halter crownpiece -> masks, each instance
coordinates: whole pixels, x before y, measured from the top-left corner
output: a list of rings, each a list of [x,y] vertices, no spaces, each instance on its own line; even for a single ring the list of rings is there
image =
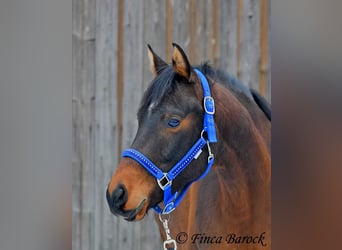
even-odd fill
[[[174,165],[169,172],[165,173],[160,169],[150,160],[144,155],[138,151],[132,148],[127,149],[122,153],[122,157],[129,157],[135,160],[147,170],[151,175],[155,177],[159,186],[164,191],[164,206],[163,210],[158,204],[154,208],[155,211],[160,214],[169,214],[179,205],[186,192],[193,182],[197,181],[206,176],[214,162],[214,154],[211,152],[210,143],[215,143],[217,142],[214,118],[215,108],[214,100],[211,95],[209,83],[204,75],[197,69],[194,70],[200,78],[203,91],[204,99],[203,103],[204,107],[204,115],[202,132],[198,140],[182,158],[179,162]],[[173,195],[171,188],[172,182],[193,160],[198,158],[202,152],[203,146],[207,146],[208,150],[208,160],[207,167],[203,174],[186,185],[180,193],[176,192]],[[204,133],[208,134],[206,140],[204,137]]]

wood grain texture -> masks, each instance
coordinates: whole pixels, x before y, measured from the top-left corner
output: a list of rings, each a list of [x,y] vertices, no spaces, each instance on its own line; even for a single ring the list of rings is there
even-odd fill
[[[218,43],[219,57],[217,61],[217,65],[218,67],[227,71],[234,75],[237,75],[237,47],[238,41],[237,37],[238,21],[238,1],[234,0],[221,0],[220,4],[219,13],[219,26]]]
[[[93,208],[95,213],[94,224],[94,229],[95,233],[94,240],[94,249],[116,249],[118,242],[118,236],[115,232],[118,219],[111,214],[106,203],[105,193],[108,182],[113,172],[113,168],[116,164],[119,156],[117,148],[118,140],[118,128],[119,126],[117,117],[113,111],[117,110],[117,95],[118,51],[118,33],[115,31],[118,26],[118,20],[116,17],[118,14],[118,0],[97,0],[96,5],[96,80],[96,88],[95,101],[96,105],[95,112],[96,124],[95,163],[95,176],[94,180],[95,184],[94,200],[95,202]]]
[[[129,147],[134,138],[137,128],[137,123],[136,114],[140,101],[141,95],[143,88],[142,80],[143,64],[142,56],[143,44],[143,1],[125,0],[123,14],[124,15],[123,22],[123,74],[122,119],[123,124],[122,139],[122,149]],[[133,239],[140,239],[141,225],[140,223],[130,223],[119,217],[118,224],[119,229],[116,233],[118,234],[118,240],[120,243],[120,249],[140,249],[140,241],[136,241]]]
[[[73,218],[77,218],[73,224],[73,235],[76,235],[73,241],[73,249],[91,249],[94,242],[94,211],[92,207],[94,204],[94,196],[92,195],[95,191],[95,187],[93,181],[95,156],[94,152],[95,136],[94,129],[95,117],[94,113],[95,103],[94,99],[95,89],[95,1],[85,0],[81,2],[74,3],[75,9],[79,9],[81,13],[73,20],[73,64],[75,72],[73,79],[73,132],[75,140],[73,154],[73,193],[72,197],[73,201]]]
[[[106,187],[117,165],[122,150],[130,145],[137,129],[136,113],[143,93],[152,79],[147,53],[147,44],[151,44],[156,53],[170,63],[172,49],[171,42],[176,42],[190,55],[192,63],[197,64],[205,60],[240,77],[244,84],[259,90],[261,83],[267,99],[271,100],[269,39],[270,23],[269,1],[234,0],[168,0],[164,1],[154,0],[73,0],[73,29],[72,33],[73,51],[73,97],[72,101],[73,115],[72,121],[73,131],[73,188],[72,192],[73,236],[72,245],[73,249],[82,250],[93,249],[97,250],[130,249],[134,250],[161,249],[162,246],[152,210],[142,222],[130,223],[112,215],[109,211],[105,196]],[[241,14],[239,17],[239,3],[241,3]]]
[[[149,59],[147,55],[147,44],[151,45],[153,50],[163,59],[168,62],[166,58],[166,48],[171,49],[171,42],[169,43],[166,42],[167,36],[166,38],[167,21],[166,23],[167,7],[167,1],[151,0],[145,0],[143,8],[144,8],[144,20],[142,52],[143,66],[143,88],[146,89],[148,85],[153,78],[153,74],[151,72]]]
[[[190,17],[189,19],[190,13],[190,0],[179,1],[175,0],[170,2],[172,2],[172,42],[174,42],[182,46],[183,50],[187,53],[189,52],[190,40]]]
[[[249,0],[245,0],[243,3],[241,21],[241,36],[240,41],[241,45],[240,58],[241,58],[240,65],[241,74],[240,79],[243,83],[250,87],[254,89],[259,90],[260,84],[260,25],[260,1]]]

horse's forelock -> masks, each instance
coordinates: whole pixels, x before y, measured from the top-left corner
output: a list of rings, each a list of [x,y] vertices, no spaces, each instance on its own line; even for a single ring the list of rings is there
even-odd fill
[[[138,112],[138,119],[140,120],[144,114],[145,114],[149,111],[152,111],[155,107],[159,105],[165,97],[173,93],[176,87],[175,80],[175,74],[170,65],[169,67],[165,68],[161,73],[154,78],[145,92]]]

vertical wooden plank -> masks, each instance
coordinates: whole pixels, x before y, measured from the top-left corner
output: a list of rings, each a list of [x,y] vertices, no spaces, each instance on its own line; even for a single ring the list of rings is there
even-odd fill
[[[219,26],[218,43],[220,57],[218,59],[217,63],[219,68],[223,69],[234,75],[238,74],[237,73],[237,36],[238,32],[237,31],[238,25],[237,21],[238,15],[238,2],[235,0],[221,0],[220,4],[219,13]]]
[[[268,35],[267,32],[268,32],[267,17],[268,17],[267,0],[261,0],[261,7],[260,5],[261,16],[260,27],[261,25],[260,36],[260,48],[261,52],[260,73],[260,91],[261,95],[265,96],[266,94],[266,90],[268,65],[267,42]]]
[[[206,9],[205,8],[206,4],[206,0],[199,0],[197,1],[191,1],[190,9],[192,9],[190,17],[192,18],[190,29],[194,31],[192,31],[193,35],[191,36],[192,44],[190,47],[190,51],[189,52],[193,53],[192,59],[190,59],[192,64],[199,64],[205,60],[209,60],[207,59],[204,50],[204,46],[205,48],[207,40],[206,33],[206,19],[208,18],[204,18],[206,13]]]
[[[160,233],[157,225],[155,221],[154,211],[150,211],[148,215],[141,221],[141,250],[156,250],[163,249]]]
[[[150,63],[147,54],[147,44],[150,44],[156,53],[165,60],[166,47],[171,48],[171,41],[168,45],[166,42],[166,37],[167,23],[166,19],[167,11],[167,1],[151,0],[143,1],[144,16],[143,49],[142,53],[143,61],[143,90],[145,90],[150,82],[153,78],[150,68]],[[139,239],[141,244],[141,250],[163,249],[159,231],[153,215],[153,211],[151,211],[143,220],[139,222],[141,229],[141,238]],[[143,93],[141,92],[138,100],[140,100]]]
[[[73,228],[73,232],[78,237],[73,239],[73,249],[93,249],[94,235],[94,212],[93,208],[94,200],[94,157],[94,149],[95,137],[94,128],[95,118],[94,114],[95,104],[94,98],[95,90],[95,1],[91,0],[73,2],[73,65],[75,74],[73,80],[73,132],[75,141],[73,151]]]
[[[153,78],[150,68],[150,63],[149,59],[147,55],[147,44],[150,44],[155,52],[163,59],[166,61],[166,47],[171,48],[171,40],[169,44],[166,43],[167,35],[166,37],[167,22],[165,22],[167,13],[167,1],[151,0],[144,0],[143,3],[144,14],[143,43],[143,49],[142,53],[143,61],[143,89],[146,89],[147,86]]]
[[[190,31],[189,29],[190,25],[189,20],[190,22],[189,15],[190,5],[189,0],[186,0],[182,1],[172,1],[172,41],[179,44],[184,50],[187,54],[189,52],[190,40]]]
[[[81,8],[78,1],[74,0],[72,3],[73,18],[72,19],[72,45],[73,49],[72,64],[73,69],[72,90],[72,133],[73,137],[72,168],[72,233],[72,249],[80,250],[81,246],[81,225],[82,227],[81,218],[81,181],[82,167],[81,155],[79,145],[80,145],[81,121],[80,123],[81,115],[81,106],[82,92],[79,90],[82,85],[81,79],[79,75],[82,71],[82,54],[80,38],[82,16],[79,12]]]
[[[205,59],[211,63],[214,63],[213,56],[213,51],[214,31],[213,27],[214,13],[214,5],[212,1],[206,0],[204,3],[204,11],[203,26],[206,37],[205,41],[203,48],[203,55]]]
[[[259,90],[260,82],[259,84],[260,78],[260,1],[246,0],[243,3],[242,11],[241,30],[241,75],[240,80],[245,84],[250,87],[254,89]]]
[[[126,0],[124,8],[124,24],[123,69],[123,125],[123,139],[122,143],[123,148],[130,146],[137,130],[137,124],[136,113],[140,103],[140,99],[143,88],[143,50],[145,46],[143,46],[143,6],[142,1],[136,0]]]
[[[122,110],[122,120],[123,124],[122,137],[122,148],[126,148],[129,147],[134,137],[137,130],[137,123],[136,114],[140,101],[143,85],[143,59],[142,55],[143,47],[143,28],[144,24],[143,19],[143,2],[139,0],[124,0],[123,21],[124,28],[123,41],[123,87]],[[118,240],[120,243],[119,249],[129,249],[140,250],[140,240],[141,224],[128,222],[120,218],[118,221]]]
[[[77,250],[81,249],[81,227],[82,229],[81,213],[82,199],[81,201],[82,185],[82,161],[81,157],[82,157],[80,146],[81,139],[80,135],[82,131],[81,127],[82,109],[82,94],[81,89],[82,83],[81,78],[79,75],[82,70],[82,56],[81,43],[78,37],[74,34],[75,30],[73,30],[73,35],[72,39],[73,47],[73,71],[75,72],[73,75],[73,89],[72,110],[73,114],[72,119],[73,146],[72,159],[72,171],[73,175],[72,188],[72,219],[72,232],[73,236],[72,241],[72,248]],[[72,9],[75,11],[75,8]]]
[[[219,0],[214,0],[213,19],[213,38],[212,42],[213,50],[213,62],[215,66],[217,66],[218,54],[218,48],[219,40],[218,42],[219,24],[218,26],[219,18],[219,8],[220,8],[219,4]]]
[[[237,13],[238,11],[237,22],[237,76],[240,80],[241,76],[241,26],[242,14],[243,4],[243,0],[238,0],[238,8]]]
[[[189,0],[189,12],[188,16],[189,20],[189,24],[190,42],[188,52],[188,58],[191,64],[192,63],[193,65],[195,58],[195,46],[198,46],[198,42],[197,44],[195,40],[196,28],[196,16],[195,12],[197,9],[195,5],[195,0]]]
[[[166,30],[165,39],[166,41],[165,46],[166,62],[170,62],[171,60],[171,56],[172,50],[171,52],[172,34],[172,0],[166,0]]]
[[[118,41],[118,48],[117,52],[118,58],[117,85],[117,112],[118,134],[118,145],[117,149],[118,155],[120,155],[122,150],[122,132],[123,128],[122,115],[122,106],[123,100],[122,102],[123,94],[123,38],[123,33],[124,29],[123,22],[124,15],[123,17],[124,11],[124,0],[119,0],[118,5],[118,27],[117,25],[118,38],[117,43]],[[119,159],[118,157],[118,161],[119,163]]]
[[[111,214],[108,207],[105,196],[105,190],[119,159],[117,143],[118,126],[117,121],[117,70],[118,65],[117,60],[118,36],[117,32],[118,22],[118,0],[97,0],[96,5],[96,97],[95,95],[96,105],[95,113],[96,121],[96,138],[95,149],[96,153],[95,170],[95,202],[94,206],[95,212],[94,234],[94,249],[117,249],[118,243],[116,228],[118,218]]]
[[[267,44],[266,48],[267,52],[267,62],[266,87],[266,92],[265,96],[267,100],[271,103],[271,63],[270,44],[270,36],[271,28],[270,19],[271,21],[270,14],[270,1],[268,0],[266,1],[267,21]]]

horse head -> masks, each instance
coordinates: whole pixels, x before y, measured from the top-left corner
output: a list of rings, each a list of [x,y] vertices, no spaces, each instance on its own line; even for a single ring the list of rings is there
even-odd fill
[[[148,45],[148,53],[151,64],[152,72],[155,77],[144,94],[137,116],[138,120],[138,129],[131,148],[143,154],[161,170],[166,173],[187,153],[201,135],[203,120],[203,92],[200,80],[190,63],[185,53],[177,44],[173,44],[174,48],[171,66],[164,62]],[[163,193],[155,178],[134,159],[123,156],[108,186],[107,193],[107,199],[111,212],[121,216],[130,221],[142,219],[149,210],[163,201]],[[200,176],[205,171],[207,164],[208,149],[205,148],[196,161],[191,162],[174,180],[171,187],[173,193],[181,191],[186,185]]]

